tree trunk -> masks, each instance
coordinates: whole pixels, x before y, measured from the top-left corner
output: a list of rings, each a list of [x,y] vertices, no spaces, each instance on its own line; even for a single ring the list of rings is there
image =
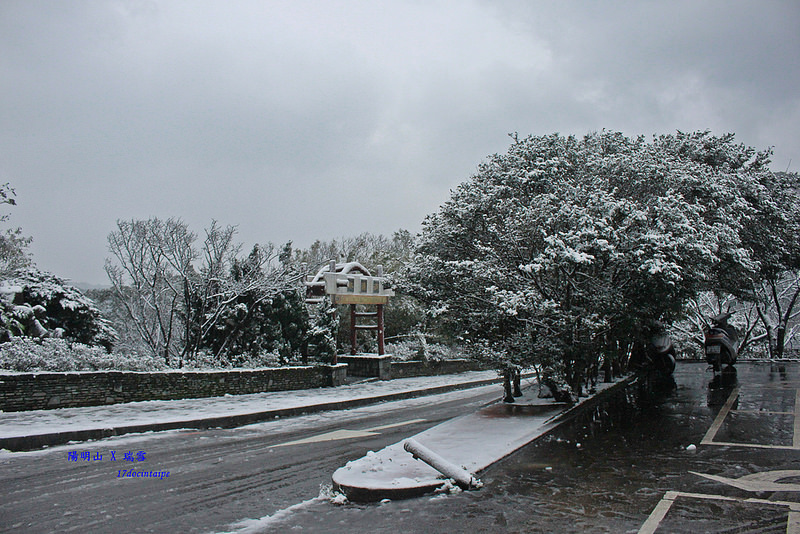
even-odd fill
[[[522,397],[521,386],[521,370],[516,368],[513,372],[513,397]]]
[[[779,359],[783,358],[785,345],[785,341],[786,329],[784,325],[781,325],[776,329],[775,356],[778,360]]]
[[[774,350],[775,346],[773,343],[773,330],[772,325],[767,317],[765,312],[760,309],[762,308],[758,307],[756,309],[759,316],[764,326],[767,340],[768,356],[772,360],[775,356],[775,352]]]
[[[504,395],[503,402],[508,403],[514,403],[515,401],[514,396],[512,392],[511,375],[512,371],[509,369],[504,369]]]

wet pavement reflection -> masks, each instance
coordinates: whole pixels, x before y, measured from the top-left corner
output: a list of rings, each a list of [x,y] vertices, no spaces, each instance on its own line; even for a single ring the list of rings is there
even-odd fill
[[[480,476],[486,485],[479,491],[376,504],[317,507],[298,514],[291,523],[310,532],[327,532],[346,527],[349,532],[454,532],[695,532],[800,532],[800,472],[800,422],[794,411],[800,397],[800,364],[739,363],[737,375],[715,381],[703,363],[680,363],[675,374],[675,387],[653,395],[639,385],[632,386],[491,467]]]

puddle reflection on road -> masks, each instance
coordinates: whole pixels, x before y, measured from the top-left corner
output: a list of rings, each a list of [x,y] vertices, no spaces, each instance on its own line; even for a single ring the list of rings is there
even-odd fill
[[[694,391],[683,386],[655,397],[643,395],[638,385],[633,385],[624,392],[609,399],[580,418],[572,421],[538,442],[519,451],[495,469],[490,469],[483,479],[491,481],[485,489],[506,504],[507,509],[529,508],[535,502],[535,515],[517,518],[528,532],[559,532],[566,525],[571,525],[570,531],[614,532],[637,531],[642,522],[642,512],[651,508],[666,490],[674,486],[674,464],[690,454],[685,448],[703,434],[703,424],[708,425],[709,415],[689,415],[690,423],[677,425],[677,419],[683,417],[681,407],[697,402]]]
[[[731,502],[685,497],[678,497],[656,532],[786,532],[786,503],[771,505],[742,504],[755,495],[699,479],[689,471],[708,473],[728,472],[735,476],[777,468],[799,469],[797,452],[776,449],[792,442],[796,382],[783,371],[776,376],[766,367],[752,365],[736,380],[708,387],[712,377],[698,365],[682,368],[676,389],[662,396],[646,396],[633,386],[596,409],[519,452],[486,473],[487,490],[506,503],[510,510],[535,503],[535,515],[519,518],[520,531],[535,532],[638,532],[645,518],[668,491],[727,495],[738,500]],[[777,448],[761,450],[706,446],[695,448],[729,398],[731,412],[720,424],[719,439],[749,443],[768,444]],[[754,496],[786,500],[786,493]],[[764,390],[761,384],[769,385],[776,377],[774,394]],[[731,395],[735,387],[743,389],[740,395]],[[735,411],[743,406],[752,411]]]

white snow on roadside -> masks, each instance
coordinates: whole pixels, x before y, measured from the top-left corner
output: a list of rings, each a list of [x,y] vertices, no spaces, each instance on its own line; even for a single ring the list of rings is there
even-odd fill
[[[319,496],[288,507],[277,511],[270,515],[265,516],[258,519],[244,519],[230,525],[233,530],[216,533],[219,534],[253,534],[265,532],[267,528],[273,527],[280,523],[285,521],[295,513],[311,507],[314,505],[328,502],[335,505],[342,505],[347,503],[346,497],[342,494],[334,491],[329,484],[320,486]]]
[[[276,511],[272,515],[268,515],[258,519],[245,519],[231,525],[232,530],[217,534],[254,534],[264,532],[269,528],[284,521],[294,513],[298,511],[329,500],[329,497],[320,496],[296,504],[284,509]]]
[[[92,407],[0,413],[0,438],[102,428],[109,428],[230,416],[374,397],[473,381],[497,379],[496,371],[479,371],[458,374],[429,377],[418,377],[347,385],[335,387],[218,397],[164,401],[147,401]]]

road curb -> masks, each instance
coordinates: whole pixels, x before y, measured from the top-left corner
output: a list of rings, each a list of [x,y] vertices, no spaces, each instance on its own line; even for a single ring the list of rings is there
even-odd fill
[[[612,386],[592,395],[582,402],[573,406],[561,413],[553,417],[548,423],[557,426],[581,414],[587,409],[595,406],[607,398],[615,394],[617,390],[635,383],[638,375],[632,374],[621,379]],[[549,428],[542,436],[552,431],[554,428]]]
[[[339,401],[235,415],[208,418],[106,428],[100,428],[13,437],[0,438],[0,448],[15,452],[35,450],[51,446],[60,445],[75,441],[89,441],[127,434],[182,429],[233,428],[283,417],[296,416],[325,411],[349,409],[380,403],[408,399],[494,384],[503,385],[500,378],[488,379],[370,397]]]

